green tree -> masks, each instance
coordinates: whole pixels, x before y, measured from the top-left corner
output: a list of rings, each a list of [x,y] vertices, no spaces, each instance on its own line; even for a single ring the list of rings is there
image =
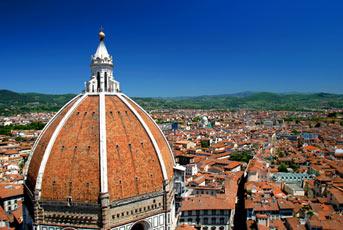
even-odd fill
[[[281,172],[288,172],[287,167],[288,166],[284,163],[281,163],[278,168],[278,171]]]
[[[306,172],[311,175],[319,176],[319,172],[311,168]]]
[[[252,157],[252,153],[248,151],[244,151],[242,152],[235,152],[230,155],[230,160],[237,161],[246,162],[247,164]]]
[[[281,157],[285,157],[285,153],[282,151],[278,150],[278,157],[283,158]]]
[[[293,169],[294,173],[295,172],[299,169],[299,165],[298,165],[293,162],[291,162],[289,166],[289,167]]]
[[[308,210],[310,211],[307,211],[307,215],[311,217],[312,215],[313,217],[314,213],[312,210]]]
[[[199,116],[195,117],[191,120],[194,122],[199,122],[201,119],[201,117]]]
[[[16,125],[0,126],[0,135],[10,135],[12,130],[40,130],[44,128],[45,124],[40,122],[34,122],[24,125]]]
[[[14,139],[18,142],[21,142],[25,140],[23,137],[19,136]]]
[[[207,140],[201,140],[201,147],[204,148],[209,148],[209,141]]]

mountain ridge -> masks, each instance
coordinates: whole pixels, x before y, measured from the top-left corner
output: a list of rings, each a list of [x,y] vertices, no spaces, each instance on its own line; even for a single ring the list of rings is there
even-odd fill
[[[176,97],[133,97],[142,107],[148,110],[167,109],[243,109],[266,110],[288,110],[293,111],[306,110],[341,109],[343,108],[343,94],[337,94],[321,92],[317,93],[284,93],[262,92],[243,91],[238,93],[211,95],[190,96]],[[19,93],[1,88],[0,93],[0,115],[10,115],[28,112],[45,112],[56,111],[77,94],[58,94],[28,93]]]

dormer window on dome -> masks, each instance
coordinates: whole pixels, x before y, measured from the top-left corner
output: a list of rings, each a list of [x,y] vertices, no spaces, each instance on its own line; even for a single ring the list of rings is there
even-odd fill
[[[88,93],[99,93],[104,92],[115,93],[120,92],[120,85],[118,81],[114,80],[113,71],[113,61],[112,57],[108,52],[105,45],[104,41],[105,37],[105,33],[100,29],[99,36],[99,44],[97,49],[95,53],[91,59],[91,76],[90,80],[86,83],[86,87],[85,91]]]

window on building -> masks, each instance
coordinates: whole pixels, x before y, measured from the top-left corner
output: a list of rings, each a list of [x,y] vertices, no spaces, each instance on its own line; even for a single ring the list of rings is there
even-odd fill
[[[224,218],[220,218],[220,224],[224,224],[225,223],[225,219]]]
[[[107,89],[107,80],[108,82],[107,76],[107,72],[105,72],[105,91],[109,91]]]
[[[204,210],[204,215],[208,215],[208,210]]]
[[[216,218],[214,217],[211,218],[211,223],[214,224],[216,224]]]
[[[99,91],[100,87],[100,74],[101,73],[97,72],[97,88]]]
[[[208,224],[208,218],[206,217],[203,219],[204,223],[204,224]]]
[[[67,199],[68,206],[71,206],[72,199],[73,198],[69,197]]]

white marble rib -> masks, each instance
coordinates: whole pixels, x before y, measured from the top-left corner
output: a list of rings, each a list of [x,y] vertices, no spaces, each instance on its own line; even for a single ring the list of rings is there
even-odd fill
[[[107,193],[108,191],[108,186],[107,165],[107,152],[106,131],[106,119],[105,96],[104,92],[99,94],[99,98],[100,128],[100,165],[101,175],[100,173],[101,181],[101,193]]]
[[[37,177],[36,183],[35,190],[39,192],[38,197],[39,199],[41,195],[42,182],[43,176],[46,166],[48,160],[53,146],[58,135],[66,122],[75,110],[80,104],[87,96],[87,94],[83,94],[82,97],[77,100],[62,119],[56,128],[47,146],[43,156],[39,170]]]
[[[118,98],[120,98],[125,104],[134,114],[138,119],[143,126],[148,135],[152,142],[156,152],[157,152],[158,157],[162,170],[162,172],[164,180],[168,180],[168,178],[164,161],[162,155],[155,139],[146,123],[145,123],[143,119],[139,114],[127,100],[123,96],[123,95],[118,94]]]
[[[32,148],[31,154],[29,156],[23,171],[24,173],[25,180],[26,180],[28,169],[33,155],[40,140],[45,132],[49,127],[51,124],[60,114],[67,106],[77,98],[81,96],[80,94],[76,96],[67,103],[53,116],[45,126],[38,137],[34,144]]]
[[[173,159],[174,166],[176,165],[175,158],[174,160],[173,152],[168,142],[168,141],[162,131],[159,127],[155,121],[142,107],[129,97],[124,94],[122,94],[124,97],[133,103],[143,111],[152,121],[158,129],[162,135],[167,145],[171,155],[172,161]]]

